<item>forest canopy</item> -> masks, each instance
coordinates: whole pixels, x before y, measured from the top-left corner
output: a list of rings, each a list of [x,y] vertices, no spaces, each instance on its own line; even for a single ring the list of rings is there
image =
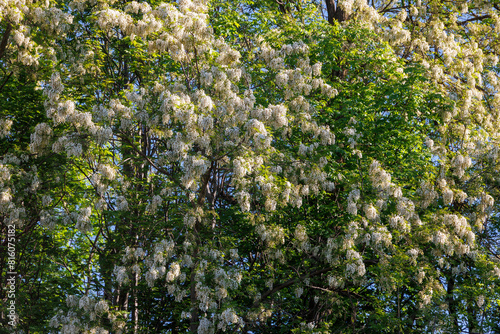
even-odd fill
[[[264,333],[500,333],[500,238],[499,234],[500,160],[500,2],[493,0],[457,1],[417,0],[183,0],[173,1],[57,0],[0,0],[0,333]]]

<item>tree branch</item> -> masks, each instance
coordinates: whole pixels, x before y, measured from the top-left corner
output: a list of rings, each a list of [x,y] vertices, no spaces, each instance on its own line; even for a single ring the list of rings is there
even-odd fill
[[[258,301],[254,302],[253,307],[257,307],[264,299],[278,291],[282,290],[282,289],[290,286],[302,280],[307,277],[311,277],[316,276],[329,271],[333,269],[332,267],[327,267],[329,268],[325,268],[314,271],[314,272],[303,275],[298,278],[290,280],[279,285],[261,295],[261,297]]]

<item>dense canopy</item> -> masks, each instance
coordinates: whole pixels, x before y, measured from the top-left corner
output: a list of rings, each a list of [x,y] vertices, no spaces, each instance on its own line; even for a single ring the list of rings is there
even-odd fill
[[[495,0],[323,0],[193,0],[132,2],[109,0],[0,0],[0,333],[201,333],[500,333],[500,224],[498,206],[500,195],[500,3]]]

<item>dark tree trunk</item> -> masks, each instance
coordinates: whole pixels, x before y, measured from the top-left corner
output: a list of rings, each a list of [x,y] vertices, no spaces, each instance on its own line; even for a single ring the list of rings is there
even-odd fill
[[[453,293],[455,282],[454,278],[452,277],[451,276],[447,283],[447,295],[446,300],[448,304],[448,308],[450,315],[453,320],[453,326],[456,331],[459,327],[458,323],[458,319],[456,306],[456,302],[453,297]]]
[[[341,23],[347,20],[348,19],[348,15],[347,14],[343,9],[339,7],[335,0],[325,0],[326,5],[327,9],[328,18],[328,22],[333,25],[335,21]]]

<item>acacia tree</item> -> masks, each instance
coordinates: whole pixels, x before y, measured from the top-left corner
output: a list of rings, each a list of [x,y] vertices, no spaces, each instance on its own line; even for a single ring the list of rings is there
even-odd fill
[[[18,7],[3,2],[0,6],[0,35],[2,36],[0,46],[0,113],[1,117],[0,160],[1,177],[0,184],[2,197],[0,213],[1,221],[0,251],[2,255],[0,262],[0,274],[2,285],[0,293],[1,312],[0,319],[0,332],[9,333],[13,331],[12,324],[19,323],[19,328],[28,331],[46,330],[48,322],[53,315],[47,309],[65,308],[61,303],[68,292],[76,293],[83,277],[72,276],[73,271],[78,271],[81,258],[67,246],[67,239],[71,235],[65,227],[59,227],[57,231],[45,233],[39,222],[49,223],[41,214],[41,207],[59,205],[59,191],[63,193],[68,188],[63,179],[58,180],[53,178],[55,173],[69,179],[76,176],[68,170],[64,156],[51,154],[36,157],[29,153],[30,136],[37,124],[47,121],[43,105],[44,97],[39,85],[39,81],[50,78],[51,60],[47,55],[47,43],[53,34],[49,31],[30,31],[23,19]],[[8,272],[18,272],[15,286],[16,318],[8,317],[10,313],[7,308],[12,300],[10,287],[6,285]],[[14,250],[16,260],[13,266],[11,252]],[[13,236],[13,226],[18,227]]]
[[[60,332],[211,332],[227,330],[257,332],[448,332],[494,330],[498,276],[495,214],[497,150],[497,86],[495,36],[497,9],[489,2],[480,2],[468,9],[466,2],[327,2],[310,2],[138,2],[1,3],[3,41],[0,56],[9,55],[3,62],[7,81],[18,74],[19,62],[43,73],[46,119],[36,121],[29,148],[33,159],[44,159],[57,153],[61,167],[52,170],[52,190],[26,189],[14,159],[3,159],[2,223],[40,222],[38,234],[67,236],[75,256],[74,268],[59,260],[55,268],[66,271],[75,279],[60,313],[52,309],[51,327]],[[41,205],[26,211],[26,196],[38,196]],[[1,127],[6,135],[13,116],[7,113]],[[21,316],[19,328],[30,328]]]

